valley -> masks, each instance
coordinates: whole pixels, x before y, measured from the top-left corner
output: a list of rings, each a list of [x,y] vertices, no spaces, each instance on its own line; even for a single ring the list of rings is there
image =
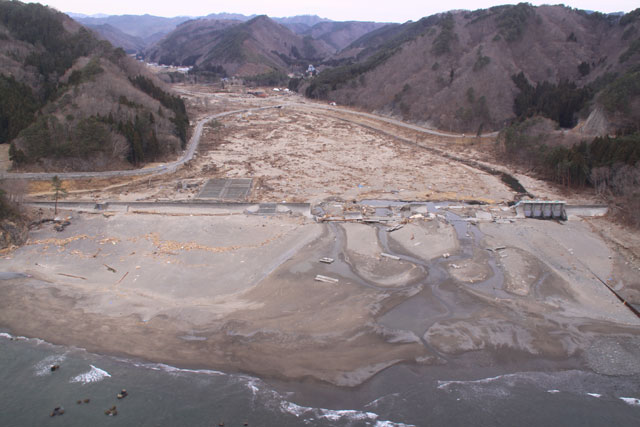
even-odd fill
[[[1,425],[40,425],[63,413],[70,426],[90,425],[115,414],[124,425],[230,425],[296,426],[551,425],[559,424],[636,425],[640,400],[640,201],[638,47],[639,11],[607,15],[559,6],[505,5],[475,11],[455,10],[400,24],[330,20],[308,15],[287,18],[221,13],[190,17],[66,15],[39,5],[2,1],[0,15],[0,214],[0,380],[12,386],[0,394]],[[18,25],[24,20],[50,23],[47,34]]]

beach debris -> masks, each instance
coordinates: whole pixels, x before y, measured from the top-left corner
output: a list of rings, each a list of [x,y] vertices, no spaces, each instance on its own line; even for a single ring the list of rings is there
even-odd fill
[[[319,262],[323,263],[330,264],[334,262],[334,259],[326,257],[324,257],[320,259]]]
[[[65,220],[59,222],[54,225],[54,230],[58,232],[62,232],[67,226],[71,224],[71,222],[67,220]]]
[[[110,266],[106,264],[102,264],[108,269],[108,271],[115,273],[117,272],[117,270]]]
[[[59,232],[63,231],[67,226],[72,223],[68,220],[72,217],[68,217],[64,220],[59,217],[52,218],[54,219],[48,218],[43,219],[36,221],[29,224],[29,228],[31,229],[38,226],[49,222],[54,223],[54,229]]]
[[[120,284],[129,273],[130,272],[126,272],[121,278],[117,283],[116,281],[116,285]]]
[[[105,415],[110,416],[117,416],[118,412],[117,413],[117,409],[115,405],[110,408],[111,409],[105,410]]]
[[[328,283],[337,283],[340,281],[337,279],[322,275],[316,275],[315,280],[318,281]]]
[[[424,217],[424,215],[420,213],[419,213],[412,215],[408,218],[413,219],[423,219]]]
[[[455,269],[460,269],[461,267],[459,265],[455,264],[450,264],[451,267]]]
[[[505,250],[506,248],[506,246],[500,246],[496,247],[492,250],[497,251]]]
[[[85,398],[83,401],[83,403],[87,404],[90,403],[90,399],[89,398]]]
[[[476,219],[480,220],[484,220],[491,221],[493,218],[492,214],[488,212],[484,211],[477,211],[475,214]]]
[[[56,406],[50,414],[50,417],[53,417],[59,415],[63,415],[65,412],[64,408],[61,406],[57,407]]]
[[[54,372],[60,369],[60,365],[56,364],[54,365],[52,365],[50,369],[52,373],[53,372]]]
[[[101,248],[98,248],[98,251],[93,255],[91,256],[94,258],[96,258],[101,251]]]
[[[73,275],[72,274],[60,273],[56,273],[59,275],[74,278],[78,279],[87,280],[85,277]]]
[[[383,257],[385,257],[394,260],[399,260],[401,259],[397,256],[382,252],[381,255]]]
[[[450,254],[449,253],[445,253],[441,256],[446,259],[450,257]]]
[[[397,224],[397,225],[390,227],[385,230],[388,232],[392,232],[400,229],[404,227],[404,225],[402,224]]]
[[[514,220],[510,219],[505,219],[501,218],[499,219],[495,219],[494,222],[498,224],[510,224],[514,222]]]
[[[128,396],[128,393],[126,389],[122,389],[120,393],[117,394],[117,398],[120,399],[122,399]]]
[[[30,229],[48,222],[54,222],[54,219],[48,218],[44,218],[30,223],[29,226]]]

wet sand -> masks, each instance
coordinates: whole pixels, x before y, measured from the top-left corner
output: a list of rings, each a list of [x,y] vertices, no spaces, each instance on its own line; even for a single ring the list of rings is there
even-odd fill
[[[60,233],[47,226],[32,231],[29,243],[0,260],[0,271],[30,274],[29,278],[7,276],[0,280],[0,324],[17,334],[42,338],[49,342],[84,347],[93,352],[124,355],[180,366],[248,372],[265,377],[287,379],[311,378],[342,386],[355,386],[397,363],[452,367],[468,364],[470,356],[478,366],[488,366],[505,357],[515,362],[537,360],[560,364],[570,362],[599,372],[640,373],[633,355],[639,339],[640,320],[627,309],[595,277],[606,278],[615,264],[609,247],[581,220],[559,224],[547,221],[523,220],[508,224],[486,223],[475,225],[442,208],[440,217],[413,219],[400,230],[389,233],[381,224],[319,224],[311,219],[284,215],[267,217],[246,215],[212,216],[175,216],[122,213],[107,217],[97,214],[73,213],[72,224]],[[313,280],[317,273],[338,279],[336,284]],[[616,352],[602,356],[612,339],[617,343]],[[335,258],[332,264],[319,263],[321,257]],[[384,252],[400,259],[380,255]]]

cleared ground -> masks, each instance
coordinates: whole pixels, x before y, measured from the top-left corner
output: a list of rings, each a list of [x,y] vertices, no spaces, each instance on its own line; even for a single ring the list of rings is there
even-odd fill
[[[209,178],[252,178],[255,184],[249,199],[256,201],[288,201],[316,203],[330,197],[345,199],[384,198],[410,200],[478,200],[488,202],[510,202],[516,193],[502,182],[500,178],[468,164],[442,156],[448,154],[470,161],[487,163],[487,151],[494,149],[492,140],[485,138],[450,138],[426,134],[344,111],[329,110],[296,95],[280,93],[264,99],[238,93],[213,93],[202,87],[182,87],[181,92],[188,100],[194,122],[203,117],[223,111],[279,105],[283,108],[239,114],[212,121],[205,127],[195,158],[173,175],[103,181],[111,186],[107,189],[98,179],[84,186],[74,183],[71,198],[105,198],[123,200],[190,199],[197,198],[203,185]],[[533,178],[517,175],[531,193],[546,198],[560,198],[578,202],[589,201],[590,195],[566,195]],[[48,192],[47,183],[41,183],[41,191]],[[91,187],[101,191],[90,192]]]

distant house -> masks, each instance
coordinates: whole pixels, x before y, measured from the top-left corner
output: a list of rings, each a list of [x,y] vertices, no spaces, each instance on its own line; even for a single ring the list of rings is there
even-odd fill
[[[317,72],[315,67],[311,64],[310,63],[306,72],[309,75],[315,75],[316,73]]]

